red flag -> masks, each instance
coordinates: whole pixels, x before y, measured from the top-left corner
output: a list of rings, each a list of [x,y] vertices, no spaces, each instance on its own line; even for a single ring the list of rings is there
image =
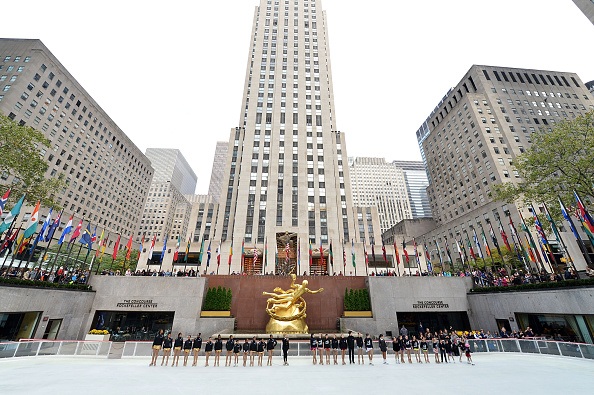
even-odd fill
[[[386,264],[388,263],[387,258],[386,249],[384,241],[382,239],[382,250],[383,258]]]
[[[508,238],[500,222],[499,227],[500,233],[504,243],[509,252],[511,252],[511,247],[509,243]]]
[[[368,254],[365,247],[365,243],[363,246],[364,248],[364,250],[365,262],[367,266],[369,262],[368,255]]]
[[[395,258],[398,266],[400,263],[400,259],[399,252],[396,241],[394,241],[394,248]]]
[[[70,243],[74,242],[79,235],[80,235],[82,226],[83,220],[81,220],[75,229],[71,237],[70,242]]]
[[[129,260],[130,258],[132,247],[132,235],[130,235],[130,237],[126,246],[127,249],[126,260]]]
[[[118,257],[117,256],[119,249],[120,237],[121,237],[118,233],[118,236],[116,242],[114,246],[113,254],[112,256],[114,260]]]
[[[410,263],[410,261],[408,253],[406,249],[406,244],[404,240],[403,241],[403,250],[405,257],[406,262],[409,263]]]

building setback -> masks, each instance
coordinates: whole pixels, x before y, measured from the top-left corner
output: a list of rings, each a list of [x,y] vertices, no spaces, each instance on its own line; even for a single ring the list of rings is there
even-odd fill
[[[219,203],[223,187],[225,166],[227,158],[229,144],[225,141],[226,142],[217,142],[215,152],[208,193],[208,195],[212,196],[215,201]]]
[[[142,210],[153,174],[153,170],[148,159],[101,108],[40,40],[32,39],[0,39],[0,111],[16,122],[41,131],[50,141],[50,147],[39,152],[49,165],[45,177],[54,178],[63,175],[68,185],[64,194],[56,196],[57,201],[64,209],[62,224],[73,214],[75,223],[83,219],[98,227],[98,233],[103,227],[110,235],[109,248],[119,233],[126,237],[137,232]],[[12,180],[10,175],[1,175],[0,184],[10,184]],[[50,208],[45,208],[41,211],[46,214]]]
[[[474,65],[429,116],[417,133],[417,138],[425,156],[430,184],[427,190],[433,216],[438,225],[436,229],[417,239],[419,244],[426,243],[434,263],[441,258],[447,261],[446,244],[450,251],[454,261],[461,261],[456,242],[467,247],[470,243],[477,249],[472,236],[477,232],[483,252],[486,246],[482,238],[483,231],[490,248],[494,249],[493,238],[503,248],[502,228],[513,245],[509,217],[520,231],[519,208],[527,218],[532,215],[525,208],[494,201],[489,196],[493,185],[521,180],[513,166],[514,160],[530,146],[532,134],[540,130],[553,128],[557,122],[582,115],[594,107],[594,101],[583,82],[575,73]],[[550,265],[543,261],[531,267],[552,271]],[[568,246],[575,260],[580,255],[577,246]],[[579,265],[583,269],[585,264],[582,259]],[[536,210],[541,212],[542,208],[535,204]],[[566,243],[573,238],[567,235]]]

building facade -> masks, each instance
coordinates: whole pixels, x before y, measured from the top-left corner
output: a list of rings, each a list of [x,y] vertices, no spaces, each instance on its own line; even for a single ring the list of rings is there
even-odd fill
[[[320,0],[294,2],[262,0],[255,9],[243,96],[238,126],[231,130],[220,209],[215,239],[223,244],[223,250],[228,249],[231,242],[237,247],[244,242],[250,251],[260,251],[266,243],[280,251],[288,243],[291,257],[297,257],[298,250],[307,251],[308,241],[313,244],[346,243],[355,235],[345,139],[345,135],[337,129],[326,18]],[[244,263],[238,255],[232,258],[237,271],[244,264],[248,270],[253,263],[252,257],[246,256]],[[301,254],[301,267],[308,266],[307,254]],[[296,266],[296,258],[292,258],[291,265]]]
[[[573,0],[573,1],[590,21],[593,25],[594,23],[594,1],[592,0]]]
[[[413,161],[393,161],[392,164],[398,168],[403,170],[405,182],[410,203],[411,211],[411,217],[414,219],[431,217],[431,210],[426,189],[429,184],[426,171],[423,162]]]
[[[213,197],[216,202],[219,202],[223,188],[225,166],[227,158],[229,144],[225,141],[226,142],[217,142],[215,152],[208,193],[208,195]]]
[[[576,74],[572,73],[474,65],[431,114],[417,135],[426,157],[430,183],[428,193],[433,217],[438,224],[437,228],[418,239],[419,244],[426,244],[433,261],[463,261],[463,252],[457,245],[466,247],[467,252],[472,244],[476,253],[478,248],[474,240],[475,233],[484,252],[486,243],[495,250],[495,241],[504,250],[504,232],[513,248],[524,243],[524,235],[520,235],[521,240],[512,237],[511,221],[520,230],[520,210],[526,218],[533,215],[524,208],[490,199],[491,187],[496,184],[520,181],[520,176],[513,167],[514,160],[531,145],[531,136],[542,128],[549,129],[562,120],[576,118],[594,107],[594,101],[584,84]],[[536,263],[526,262],[527,266],[552,271],[551,265],[540,259]],[[543,209],[535,205],[538,212]]]
[[[50,147],[42,149],[40,154],[49,165],[45,177],[50,178],[64,176],[67,186],[65,193],[55,197],[64,210],[62,221],[63,225],[72,214],[75,224],[82,219],[97,227],[100,233],[102,228],[111,236],[107,246],[112,247],[118,233],[126,237],[137,232],[139,223],[153,173],[150,161],[113,121],[40,40],[16,39],[0,39],[0,111],[16,122],[41,131],[50,141]],[[9,184],[13,181],[11,175],[5,174],[0,177],[0,184]],[[42,208],[42,220],[50,208]]]
[[[402,220],[412,218],[412,207],[404,169],[391,163],[386,162],[384,158],[374,158],[358,157],[349,159],[349,170],[351,178],[353,201],[356,206],[375,206],[378,210],[381,232],[385,231]]]
[[[142,237],[152,243],[153,238],[157,246],[159,242],[163,243],[166,237],[173,245],[177,239],[187,240],[189,221],[191,206],[183,191],[193,194],[196,187],[197,177],[179,150],[175,149],[150,148],[146,150],[146,156],[150,160],[155,171],[143,212],[137,236]]]

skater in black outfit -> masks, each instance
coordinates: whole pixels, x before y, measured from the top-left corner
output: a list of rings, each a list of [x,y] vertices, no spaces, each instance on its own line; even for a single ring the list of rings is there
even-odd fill
[[[221,351],[222,353],[223,343],[220,335],[219,334],[214,344],[215,357],[215,361],[213,366],[219,366]]]
[[[148,366],[156,366],[156,363],[158,358],[159,350],[161,349],[164,339],[164,331],[161,329],[157,334],[154,339],[152,346],[152,357],[151,362]]]
[[[282,340],[282,344],[283,358],[284,362],[283,364],[284,366],[288,366],[288,362],[287,357],[288,359],[288,355],[289,345],[290,347],[289,339],[287,336],[287,334],[285,334]]]
[[[310,347],[312,354],[313,360],[313,364],[316,365],[317,363],[317,351],[318,345],[317,338],[314,337],[316,336],[312,333],[310,337]]]
[[[169,357],[171,353],[172,343],[173,345],[173,340],[170,333],[168,333],[166,338],[164,339],[163,344],[163,354],[161,366],[165,363],[165,366],[169,365],[168,364]]]
[[[207,342],[205,346],[205,367],[209,366],[209,359],[210,355],[213,350],[214,343],[212,341],[212,337],[209,337]]]
[[[230,335],[230,336],[226,343],[225,342],[226,356],[225,366],[231,366],[232,360],[232,355],[234,347],[235,342],[232,335]]]
[[[355,338],[352,334],[352,330],[348,332],[347,343],[349,359],[349,364],[355,364],[354,360],[355,358],[354,354],[355,344]]]
[[[193,346],[193,355],[194,357],[192,366],[197,366],[198,358],[202,343],[201,333],[199,333],[197,337],[194,339]]]
[[[186,341],[184,342],[183,349],[184,353],[183,366],[187,366],[187,364],[188,358],[192,349],[193,342],[190,335],[188,335],[188,337]]]
[[[382,354],[383,362],[383,364],[387,365],[388,364],[387,359],[387,347],[383,334],[381,334],[379,335],[379,339],[378,341],[380,350]]]
[[[346,351],[348,347],[347,339],[343,336],[345,335],[341,335],[341,337],[339,341],[339,347],[341,351],[342,361],[342,365],[346,365],[345,359]]]
[[[174,354],[173,358],[172,367],[177,366],[178,366],[179,359],[182,347],[184,342],[183,340],[182,333],[180,332],[174,342]]]
[[[277,341],[274,339],[272,334],[271,334],[266,344],[266,347],[268,354],[267,366],[272,366],[272,361],[274,349],[277,345]]]
[[[373,349],[373,342],[369,334],[366,334],[366,336],[364,342],[365,349],[368,355],[369,361],[369,365],[373,365],[373,362],[372,364],[374,350]]]
[[[242,347],[243,355],[243,366],[246,367],[247,360],[250,353],[250,343],[247,338],[245,340]]]
[[[238,342],[240,341],[235,340],[234,343],[233,347],[234,363],[234,367],[237,367],[239,362],[239,355],[242,350],[242,345]]]

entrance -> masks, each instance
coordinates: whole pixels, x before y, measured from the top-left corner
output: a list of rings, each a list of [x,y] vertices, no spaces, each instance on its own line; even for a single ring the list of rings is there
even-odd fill
[[[112,341],[151,340],[153,340],[157,332],[162,329],[166,332],[171,331],[174,317],[174,312],[149,312],[127,311],[96,311],[91,329],[104,329],[110,332]]]
[[[46,327],[43,337],[43,339],[54,340],[56,339],[60,328],[62,323],[62,319],[50,319]]]
[[[276,235],[277,255],[275,271],[276,275],[287,275],[293,273],[300,275],[296,273],[297,257],[298,256],[297,249],[298,239],[296,233],[285,232],[283,233],[277,233]]]
[[[508,335],[511,335],[512,331],[511,332],[511,327],[508,319],[496,319],[497,327],[499,331],[500,334],[501,332],[504,327]]]
[[[471,330],[467,312],[437,312],[433,313],[425,312],[401,312],[397,313],[398,325],[400,329],[404,325],[408,330],[409,336],[416,334],[417,335],[422,325],[423,331],[438,332],[443,329],[450,331],[450,328],[457,331],[466,331]],[[386,328],[386,330],[392,329],[394,328]],[[398,331],[393,332],[397,333]]]
[[[41,313],[39,312],[27,312],[23,313],[0,313],[0,340],[16,341],[22,339],[29,339],[33,337],[39,321]]]

